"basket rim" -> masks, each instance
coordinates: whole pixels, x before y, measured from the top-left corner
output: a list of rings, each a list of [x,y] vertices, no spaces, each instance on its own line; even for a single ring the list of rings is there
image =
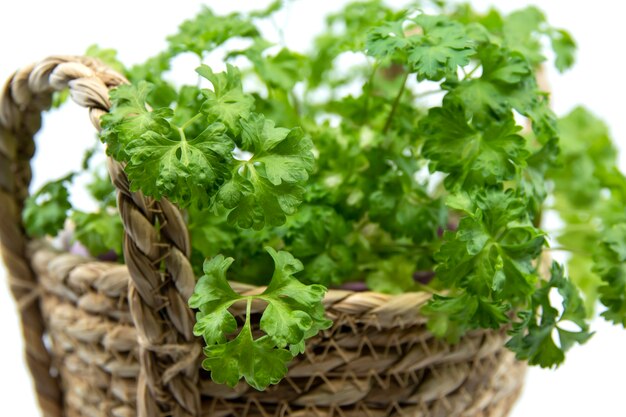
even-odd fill
[[[390,294],[374,291],[357,291],[346,289],[329,288],[323,301],[326,307],[332,306],[334,310],[346,315],[361,316],[367,314],[377,318],[383,328],[401,327],[426,324],[426,318],[419,313],[419,309],[434,295],[424,291],[410,291],[398,294]],[[76,268],[83,266],[91,266],[103,270],[123,270],[130,278],[130,273],[126,264],[112,261],[99,260],[91,256],[86,256],[55,247],[49,239],[44,238],[30,242],[29,249],[31,261],[36,272],[41,273],[48,268],[60,275],[67,275]],[[258,293],[266,287],[230,280],[228,281],[234,291],[243,295],[250,295]],[[238,311],[236,304],[233,311]]]

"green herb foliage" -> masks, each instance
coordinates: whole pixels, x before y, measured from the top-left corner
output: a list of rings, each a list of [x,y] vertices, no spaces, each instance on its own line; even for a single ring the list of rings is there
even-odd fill
[[[74,233],[71,240],[81,243],[92,256],[105,255],[112,251],[121,261],[122,257],[123,227],[120,216],[116,209],[115,190],[107,174],[98,165],[90,169],[90,160],[97,148],[87,150],[81,167],[91,179],[86,185],[90,195],[98,206],[97,210],[92,212],[84,212],[73,207],[70,201],[70,195],[69,188],[73,180],[84,172],[73,172],[60,179],[46,183],[35,193],[26,200],[22,216],[27,233],[32,237],[41,238],[47,236],[54,236],[64,229],[69,218],[73,225]]]
[[[467,5],[447,5],[443,2],[414,3],[411,9],[396,10],[377,0],[355,1],[327,18],[325,31],[316,38],[310,52],[295,51],[271,41],[264,28],[283,7],[279,0],[263,11],[218,16],[206,7],[169,37],[166,50],[124,72],[131,83],[111,91],[112,111],[102,119],[102,139],[110,156],[124,163],[133,189],[156,198],[168,198],[185,210],[192,243],[192,260],[200,279],[189,305],[198,311],[195,332],[206,341],[204,366],[216,382],[234,385],[242,378],[259,390],[282,379],[292,357],[305,349],[305,340],[329,326],[321,302],[325,289],[363,281],[369,289],[389,293],[426,290],[434,294],[423,310],[433,333],[454,343],[470,328],[511,328],[507,345],[520,358],[543,367],[559,366],[569,348],[590,339],[587,321],[598,299],[604,306],[603,316],[616,323],[626,323],[626,208],[626,180],[616,167],[616,153],[604,124],[581,107],[559,120],[549,107],[549,96],[536,82],[541,66],[548,65],[544,45],[550,45],[558,71],[568,70],[575,61],[575,42],[566,31],[551,26],[535,6],[504,15],[495,10],[480,14]],[[25,217],[32,233],[54,233],[69,209],[63,181],[49,186],[27,204]],[[164,77],[176,55],[190,52],[198,57],[198,85],[176,86]],[[86,239],[93,251],[114,245],[107,228],[115,222],[78,213],[72,216],[85,232],[98,231],[100,239]],[[555,263],[546,272],[550,237],[572,254],[565,267]],[[261,295],[241,296],[229,286],[229,279],[268,287]],[[565,224],[560,230],[541,230],[544,213],[555,210]],[[92,47],[89,52],[120,69],[114,51]],[[207,58],[217,56],[226,63],[221,72],[204,64]],[[251,314],[261,313],[260,328],[254,327]],[[563,303],[552,305],[556,291]],[[230,44],[247,45],[236,51]],[[352,65],[344,61],[358,56]]]
[[[264,390],[268,385],[277,383],[286,375],[287,365],[294,355],[304,352],[304,344],[306,339],[329,327],[332,323],[324,317],[324,310],[321,303],[327,288],[317,284],[305,285],[292,276],[303,269],[302,263],[286,252],[277,252],[268,246],[267,251],[274,261],[274,272],[268,287],[260,295],[242,296],[233,291],[226,280],[226,272],[234,260],[220,255],[204,262],[204,275],[199,279],[194,293],[189,301],[190,307],[198,309],[194,334],[203,337],[207,345],[205,349],[206,358],[202,364],[211,374],[213,381],[234,387],[242,377],[257,390]],[[257,338],[253,337],[251,321],[251,308],[254,300],[267,304],[260,320],[260,328],[265,335]],[[237,321],[228,308],[241,301],[246,302],[246,312],[243,326],[235,338],[226,337],[237,331]]]
[[[68,212],[73,207],[69,201],[69,192],[67,186],[72,180],[74,175],[70,174],[60,179],[45,184],[34,194],[27,199],[25,203],[22,215],[25,227],[28,234],[33,237],[42,237],[48,235],[54,236],[64,227]]]

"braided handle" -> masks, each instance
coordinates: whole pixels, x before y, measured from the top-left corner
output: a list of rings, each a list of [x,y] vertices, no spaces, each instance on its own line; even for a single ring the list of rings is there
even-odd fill
[[[129,300],[132,317],[138,331],[140,363],[137,404],[138,417],[165,415],[179,417],[196,417],[200,415],[200,394],[197,386],[201,349],[192,332],[194,317],[187,303],[196,282],[189,262],[190,244],[185,222],[178,209],[167,200],[156,201],[139,193],[130,191],[128,179],[120,163],[109,158],[108,165],[111,178],[118,191],[118,205],[125,229],[124,255],[130,273]],[[24,231],[21,214],[31,178],[30,160],[34,152],[33,136],[41,126],[41,112],[50,107],[52,92],[69,88],[73,101],[88,109],[92,124],[100,131],[100,118],[110,107],[108,90],[128,81],[95,59],[87,57],[54,56],[16,72],[8,81],[0,97],[0,236],[0,246],[7,269],[11,291],[20,309],[21,322],[26,345],[26,359],[35,383],[37,396],[45,417],[61,417],[63,413],[61,388],[49,353],[43,343],[45,325],[36,299],[37,278],[30,266],[26,248],[29,240]]]

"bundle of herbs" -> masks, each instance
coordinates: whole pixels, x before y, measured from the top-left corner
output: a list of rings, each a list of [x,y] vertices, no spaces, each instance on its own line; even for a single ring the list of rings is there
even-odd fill
[[[193,262],[200,280],[188,305],[197,310],[196,334],[206,341],[204,366],[215,381],[233,386],[242,378],[259,390],[284,378],[290,359],[304,351],[306,339],[331,326],[321,302],[328,287],[395,293],[418,291],[433,293],[422,313],[429,318],[429,330],[452,343],[471,328],[510,328],[509,348],[528,363],[548,367],[562,364],[567,349],[590,339],[588,322],[599,299],[605,318],[617,324],[626,324],[626,180],[616,167],[616,150],[603,123],[582,107],[559,119],[550,109],[549,96],[537,82],[543,66],[553,64],[562,72],[574,63],[575,43],[567,32],[550,26],[541,12],[533,7],[505,15],[493,10],[483,14],[466,5],[425,2],[400,11],[374,0],[352,3],[327,18],[326,27],[309,52],[297,52],[268,41],[262,30],[285,5],[277,1],[264,11],[218,16],[206,7],[169,38],[166,50],[141,64],[126,68],[112,50],[93,47],[87,52],[125,74],[131,83],[111,91],[112,111],[103,117],[101,139],[109,156],[123,163],[132,188],[157,199],[166,198],[185,210],[193,248]],[[116,214],[114,188],[100,173],[89,187],[101,209],[89,214],[72,208],[68,188],[76,172],[46,185],[28,200],[23,214],[27,230],[33,236],[58,235],[69,217],[75,228],[74,238],[94,256],[122,256],[122,226]],[[181,54],[196,55],[198,84],[179,86],[167,78],[173,62]],[[268,287],[258,296],[241,296],[230,288],[229,279]],[[260,322],[261,335],[251,332],[250,305],[260,299],[266,306]],[[546,233],[541,227],[545,212],[558,213],[563,227]],[[553,249],[571,252],[567,265],[544,266]],[[238,302],[248,305],[246,321],[239,324],[229,309]],[[227,65],[219,71],[205,64],[216,56]],[[551,63],[544,54],[544,45],[550,47]]]

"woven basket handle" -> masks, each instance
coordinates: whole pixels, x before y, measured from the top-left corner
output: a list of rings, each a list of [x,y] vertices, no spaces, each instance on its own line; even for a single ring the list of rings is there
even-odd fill
[[[194,317],[187,303],[196,282],[189,262],[190,244],[185,222],[178,209],[166,200],[156,201],[130,189],[128,180],[121,164],[109,158],[108,165],[111,178],[118,191],[118,206],[125,229],[124,254],[131,277],[129,288],[129,303],[134,323],[138,331],[139,356],[141,366],[138,383],[137,409],[139,417],[149,417],[161,415],[183,417],[200,416],[200,395],[198,387],[199,360],[201,349],[192,332]],[[24,231],[21,214],[31,178],[30,160],[35,150],[33,138],[41,126],[41,113],[50,107],[52,93],[69,88],[72,99],[81,106],[86,107],[93,125],[100,131],[100,118],[110,107],[108,90],[128,81],[123,76],[103,65],[100,61],[88,57],[54,56],[16,72],[8,81],[0,96],[0,232],[0,246],[7,269],[12,293],[20,309],[22,327],[26,345],[26,359],[34,381],[39,403],[46,417],[59,417],[63,416],[61,388],[57,377],[53,376],[51,358],[42,341],[45,325],[36,299],[37,279],[30,266],[27,251],[28,238]]]

